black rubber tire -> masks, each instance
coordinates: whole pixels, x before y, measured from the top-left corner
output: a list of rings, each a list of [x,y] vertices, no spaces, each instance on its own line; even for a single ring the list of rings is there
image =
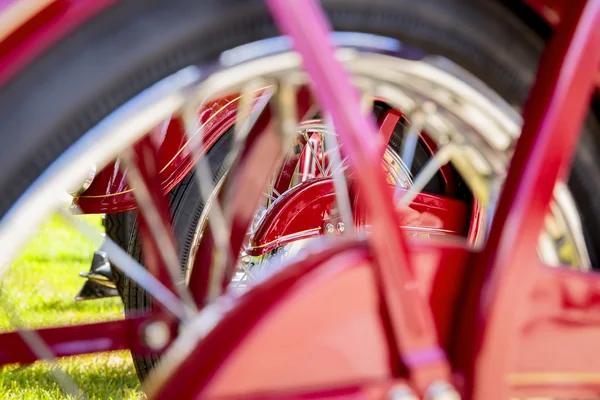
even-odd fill
[[[42,172],[82,135],[117,107],[150,85],[188,65],[215,60],[221,52],[236,46],[277,35],[262,0],[123,0],[100,14],[46,52],[0,90],[0,185],[0,218]],[[365,32],[397,38],[407,45],[449,58],[478,77],[512,104],[522,105],[535,73],[543,41],[518,18],[503,6],[491,0],[322,0],[335,28],[339,30]],[[597,198],[600,191],[600,163],[598,157],[600,134],[596,121],[590,118],[577,153],[570,182],[588,232],[593,249],[600,249],[600,203],[588,200]],[[143,378],[146,370],[138,371]]]
[[[192,249],[194,233],[204,206],[198,187],[194,172],[190,172],[168,195],[173,228],[183,271],[184,271]],[[105,231],[109,236],[139,262],[143,264],[143,257],[141,240],[138,234],[138,228],[136,211],[125,212],[106,215],[105,219],[111,221],[110,226],[119,228]],[[111,265],[113,275],[119,293],[122,299],[126,315],[135,315],[138,311],[149,310],[151,306],[151,299],[143,289]],[[207,155],[213,178],[214,185],[222,178],[226,171],[223,163],[231,145],[232,137],[232,131],[230,128],[211,148]],[[140,379],[143,380],[159,359],[158,355],[141,356],[136,354],[132,354],[136,370]]]

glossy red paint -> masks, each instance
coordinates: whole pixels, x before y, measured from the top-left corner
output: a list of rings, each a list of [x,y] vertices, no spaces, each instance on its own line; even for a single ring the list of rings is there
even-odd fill
[[[159,126],[150,134],[158,147],[157,164],[163,193],[167,193],[180,182],[190,171],[201,155],[235,124],[239,95],[235,94],[210,102],[199,110],[198,118],[203,130],[203,141],[189,140],[184,131],[183,125],[179,117],[175,117]],[[137,207],[132,190],[127,183],[127,173],[121,169],[121,160],[117,159],[115,163],[108,166],[97,174],[92,184],[85,193],[73,202],[81,208],[84,213],[110,213],[131,210]]]
[[[0,88],[42,53],[56,43],[90,19],[110,6],[116,3],[116,0],[86,0],[82,1],[58,0],[42,3],[40,7],[36,1],[16,0],[1,11],[7,15],[10,8],[15,7],[29,7],[34,11],[26,13],[27,17],[3,38],[0,36],[0,77]],[[14,21],[3,21],[8,24],[14,24]]]
[[[553,192],[556,181],[566,175],[591,98],[600,56],[600,1],[573,2],[544,53],[537,78],[525,108],[523,132],[517,144],[485,249],[477,262],[480,267],[472,280],[477,283],[469,288],[468,309],[457,328],[463,332],[456,337],[476,344],[469,350],[456,353],[458,365],[465,370],[467,396],[475,398],[508,397],[504,379],[518,354],[515,331],[526,315],[533,287],[541,274],[534,268],[537,258],[536,245]]]
[[[372,269],[368,264],[372,261],[363,242],[341,242],[321,253],[311,254],[301,261],[289,266],[267,281],[252,288],[205,339],[196,346],[192,344],[193,354],[171,373],[184,381],[193,378],[199,387],[193,388],[166,380],[161,388],[149,394],[158,399],[174,396],[178,398],[210,398],[222,396],[256,395],[265,398],[294,392],[299,388],[345,387],[354,381],[361,387],[377,380],[392,378],[394,363],[384,329],[386,318],[379,305],[378,286]],[[451,326],[453,306],[457,298],[461,280],[473,256],[465,247],[447,242],[427,241],[411,239],[412,258],[420,267],[417,271],[418,286],[435,312],[435,321],[442,343],[447,343]],[[311,334],[306,334],[305,326],[311,326]],[[313,335],[312,328],[318,328],[321,333]],[[422,353],[411,355],[415,358],[425,357]]]
[[[243,342],[234,349],[220,367],[214,371],[210,381],[202,395],[211,398],[230,396],[234,397],[249,393],[279,392],[309,387],[322,387],[349,382],[373,381],[391,378],[389,356],[385,333],[380,316],[379,297],[372,270],[360,253],[349,252],[335,256],[323,263],[312,278],[313,284],[299,285],[259,320],[255,322],[255,327],[244,335]],[[304,329],[307,325],[313,327],[311,335],[307,336]],[[339,336],[341,326],[352,327]],[[252,374],[243,373],[250,368],[254,370]],[[230,383],[233,377],[237,377],[235,384]]]
[[[255,256],[262,255],[280,246],[296,240],[319,236],[323,233],[322,228],[323,221],[331,217],[331,211],[335,196],[332,181],[328,178],[321,178],[308,181],[294,187],[274,201],[249,239],[249,243],[245,250],[248,255]]]
[[[511,369],[507,379],[513,396],[545,396],[555,398],[598,398],[600,394],[600,360],[597,356],[600,352],[600,275],[538,265],[538,276],[530,296],[530,305],[526,316],[518,327],[515,348],[517,352],[516,363]]]
[[[198,112],[198,116],[202,129],[202,141],[192,140],[186,137],[181,119],[177,116],[157,127],[151,134],[158,146],[157,164],[160,170],[161,187],[165,195],[184,179],[193,168],[198,159],[232,128],[236,121],[238,102],[241,94],[237,93],[210,102],[202,107]],[[106,167],[96,175],[92,184],[83,195],[73,200],[85,213],[112,213],[130,210],[137,208],[133,193],[127,182],[127,174],[120,167],[121,161],[117,159],[114,163]],[[310,93],[306,87],[301,87],[297,94],[298,103],[304,109],[311,104]],[[261,99],[263,95],[257,95],[254,104]],[[285,180],[281,180],[280,185],[285,185]],[[259,93],[263,93],[263,89],[259,89]]]
[[[131,349],[142,354],[151,352],[143,343],[143,327],[150,322],[158,320],[158,316],[140,316],[121,320],[81,325],[64,326],[52,328],[36,329],[37,333],[57,357],[77,355],[116,350]],[[24,364],[31,363],[39,359],[32,351],[20,333],[16,332],[10,332],[0,333],[0,365],[17,363]]]
[[[271,279],[254,287],[240,299],[240,303],[225,316],[219,325],[197,345],[192,344],[192,355],[170,373],[184,380],[193,380],[197,386],[177,384],[173,381],[166,381],[152,394],[154,398],[198,398],[237,394],[248,389],[250,395],[259,391],[266,394],[272,389],[288,390],[313,387],[312,377],[329,386],[329,378],[335,378],[334,382],[348,384],[350,377],[390,378],[390,364],[384,330],[381,325],[376,286],[371,272],[364,264],[370,259],[364,245],[356,242],[339,242],[334,246],[310,255],[294,265],[284,269]],[[341,325],[330,323],[323,324],[323,333],[330,332],[320,336],[304,335],[301,327],[291,328],[304,320],[284,318],[286,314],[290,317],[299,314],[325,322],[328,318],[355,327],[363,327],[354,332],[347,332],[346,339],[337,337],[334,333]],[[237,379],[233,383],[230,376],[249,362],[254,363],[252,370],[258,372],[255,380]],[[354,285],[360,286],[362,295],[344,305],[330,300],[337,297],[342,298],[352,294],[345,290]],[[283,329],[287,334],[279,336],[276,342],[268,343],[256,333],[270,331],[274,333]],[[358,344],[367,339],[371,344],[369,352],[364,353]],[[322,361],[332,369],[314,368]],[[343,349],[350,351],[348,358],[335,356],[346,353]],[[293,348],[306,350],[304,354],[297,354]],[[288,306],[294,307],[294,313],[285,312]],[[293,363],[289,357],[288,349],[294,353]],[[328,360],[324,357],[323,350],[332,355]],[[327,309],[327,313],[316,312],[316,308]],[[326,285],[332,279],[337,280],[333,286]],[[258,349],[263,353],[258,358],[255,354]],[[329,307],[339,305],[339,310]],[[245,354],[254,353],[249,359]],[[311,296],[316,293],[319,299]],[[356,333],[365,333],[365,337]]]
[[[443,196],[420,192],[408,207],[396,209],[396,215],[404,233],[409,236],[420,235],[426,237],[440,235],[447,235],[466,236],[469,230],[471,213],[470,206],[466,203]],[[355,225],[360,226],[366,226],[370,229],[372,224],[362,201],[362,193],[355,189]],[[388,190],[392,193],[396,188],[388,185]],[[400,190],[401,194],[407,190]]]
[[[385,144],[382,146],[381,155],[382,157],[393,134],[396,128],[402,117],[402,113],[395,109],[391,109],[386,111],[380,116],[378,121],[379,125],[379,135],[381,138],[381,142]]]
[[[257,98],[253,113],[259,113],[240,150],[235,162],[227,176],[218,197],[220,203],[227,205],[225,219],[230,225],[225,227],[228,235],[227,254],[221,255],[227,258],[226,266],[221,279],[222,288],[224,291],[229,284],[238,264],[238,256],[247,240],[247,234],[261,200],[264,200],[264,193],[281,158],[284,138],[278,125],[282,123],[279,119],[273,119],[272,107],[276,107],[280,100],[276,91],[270,104],[266,104],[272,92],[265,91],[263,95]],[[191,291],[197,304],[202,306],[207,299],[210,271],[213,266],[213,247],[215,243],[209,218],[208,225],[201,238],[188,282]],[[305,90],[297,92],[296,115],[305,115],[313,104],[309,96],[304,96]]]
[[[254,256],[262,255],[278,247],[297,240],[320,236],[323,232],[323,225],[335,217],[332,212],[335,208],[335,188],[331,178],[322,178],[309,181],[299,185],[286,192],[273,203],[250,238],[248,245],[245,250],[247,254]],[[408,209],[397,210],[400,224],[405,228],[405,233],[409,235],[419,234],[426,235],[446,235],[450,234],[463,235],[467,233],[470,215],[469,206],[465,203],[440,196],[420,192]],[[359,201],[360,196],[355,196],[355,222],[358,227],[364,227],[369,225],[368,219]],[[390,191],[395,190],[390,185]]]
[[[243,396],[244,400],[325,400],[329,399],[352,400],[356,400],[383,399],[394,385],[401,385],[406,382],[399,380],[384,379],[369,382],[345,383],[343,386],[339,385],[333,385],[332,387],[324,388],[293,390],[286,390],[279,392],[275,392],[255,394],[246,394]]]
[[[299,398],[330,397],[380,398],[394,375],[406,376],[420,394],[433,378],[451,379],[444,366],[437,363],[442,349],[452,356],[455,384],[463,389],[464,398],[505,398],[510,395],[551,396],[560,398],[595,397],[599,395],[600,277],[540,266],[533,252],[556,179],[565,175],[600,60],[600,2],[573,2],[546,53],[525,114],[525,124],[486,249],[479,255],[455,244],[404,239],[386,191],[377,153],[381,147],[361,146],[361,132],[376,134],[372,126],[360,131],[360,113],[343,112],[358,110],[358,102],[340,76],[345,76],[332,60],[324,35],[324,24],[312,2],[271,1],[275,16],[289,30],[308,62],[321,54],[320,63],[306,62],[309,72],[318,85],[320,98],[331,112],[343,139],[359,178],[358,184],[374,198],[365,203],[374,219],[374,238],[381,240],[363,244],[350,241],[309,256],[247,293],[201,343],[189,343],[193,351],[172,370],[171,378],[153,393],[159,398],[197,398],[205,394],[237,394],[245,390],[279,390],[274,396],[284,396],[300,384],[310,393]],[[59,355],[139,346],[139,320],[130,320],[38,331]],[[33,361],[32,355],[15,332],[0,334],[0,359],[6,362]],[[242,221],[247,210],[239,203],[235,209]],[[249,147],[244,162],[258,159]],[[300,6],[298,14],[284,7]],[[237,234],[247,231],[241,222]],[[337,103],[340,96],[351,105]],[[322,388],[305,388],[320,383]],[[273,332],[286,332],[273,338]],[[317,355],[315,349],[327,349]]]
[[[363,264],[371,260],[361,243],[345,242],[320,254],[315,254],[283,270],[276,276],[252,289],[209,335],[195,348],[185,363],[171,373],[185,381],[195,377],[199,389],[167,381],[154,395],[158,398],[175,395],[180,398],[247,395],[268,398],[296,392],[295,388],[328,387],[342,389],[355,379],[359,387],[378,379],[372,375],[377,371],[383,376],[390,376],[394,371],[388,363],[382,364],[382,346],[393,354],[381,332],[385,319],[373,302],[376,285],[370,267]],[[564,398],[596,397],[600,385],[600,358],[596,357],[600,327],[600,276],[543,266],[536,263],[531,268],[540,272],[533,289],[527,316],[514,334],[519,356],[512,368],[501,378],[509,383],[510,395],[553,396]],[[417,285],[432,310],[440,343],[447,352],[467,351],[476,345],[472,342],[457,342],[452,340],[453,329],[462,310],[456,307],[462,301],[461,292],[465,286],[476,283],[469,278],[480,266],[475,263],[479,256],[460,244],[447,241],[408,239],[412,261],[420,267],[416,269]],[[365,350],[358,369],[349,369],[353,355],[358,356]],[[376,331],[364,336],[362,329],[373,329],[379,325],[378,342],[370,342]],[[462,388],[462,379],[456,375],[455,386]],[[318,334],[312,330],[315,326],[327,331]],[[363,371],[364,379],[358,379],[355,371]],[[302,327],[311,326],[311,335]],[[336,357],[337,351],[349,358]],[[315,365],[333,367],[322,370]]]
[[[383,303],[388,310],[386,327],[390,339],[398,350],[397,359],[399,369],[407,369],[412,383],[421,395],[433,380],[450,380],[450,370],[444,354],[440,349],[431,311],[416,287],[414,273],[392,199],[384,174],[380,166],[380,153],[383,143],[377,132],[374,122],[362,115],[360,101],[355,90],[351,85],[347,71],[335,60],[328,36],[329,28],[326,18],[315,1],[290,2],[283,0],[266,0],[267,4],[281,31],[291,36],[296,50],[303,58],[305,70],[313,82],[316,96],[321,104],[330,114],[347,156],[360,189],[369,195],[363,197],[365,206],[373,227],[370,239],[373,252],[377,261],[374,265]],[[410,356],[415,353],[431,355],[427,362],[421,362]],[[313,21],[309,26],[306,20]]]

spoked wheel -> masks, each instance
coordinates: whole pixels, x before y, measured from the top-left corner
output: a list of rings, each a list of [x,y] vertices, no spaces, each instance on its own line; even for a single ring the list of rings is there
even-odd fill
[[[584,369],[598,367],[598,359],[585,358],[589,348],[571,348],[575,323],[587,346],[594,346],[600,285],[594,275],[537,269],[538,259],[588,270],[594,246],[587,246],[573,203],[589,194],[556,183],[583,118],[588,93],[582,89],[572,100],[571,125],[562,132],[544,118],[563,118],[548,97],[540,96],[541,114],[529,105],[523,139],[519,140],[511,169],[506,170],[519,134],[520,119],[503,100],[446,59],[417,53],[397,39],[423,46],[468,64],[509,101],[520,101],[510,90],[527,86],[526,78],[516,84],[483,69],[487,62],[501,70],[484,51],[471,60],[464,42],[444,39],[445,24],[438,25],[426,5],[445,9],[453,22],[477,15],[498,29],[482,30],[491,45],[512,17],[504,10],[483,2],[465,8],[458,2],[431,3],[381,2],[377,9],[349,1],[325,2],[335,26],[346,32],[333,35],[342,47],[337,55],[363,95],[361,102],[346,81],[346,73],[327,51],[325,26],[312,2],[271,1],[274,14],[290,11],[282,27],[296,38],[306,71],[287,41],[278,38],[263,6],[223,9],[222,3],[182,2],[126,2],[112,7],[77,35],[102,41],[80,57],[84,65],[94,66],[124,40],[137,43],[131,59],[105,62],[97,80],[82,85],[78,74],[57,75],[52,62],[63,62],[66,68],[82,68],[68,63],[85,40],[65,41],[8,87],[0,101],[13,102],[19,95],[50,108],[37,119],[26,118],[9,107],[0,109],[5,132],[25,132],[30,140],[12,142],[0,178],[0,188],[6,189],[0,235],[2,265],[6,265],[31,228],[61,203],[63,189],[85,178],[91,162],[100,167],[119,156],[137,202],[144,267],[110,239],[102,245],[112,263],[137,284],[124,287],[140,301],[128,309],[155,311],[112,325],[113,339],[98,341],[93,337],[109,324],[81,327],[79,331],[45,330],[24,340],[15,334],[0,335],[2,362],[30,361],[29,345],[38,358],[127,347],[142,355],[164,350],[177,332],[179,336],[147,387],[158,398],[181,398],[250,396],[345,397],[360,394],[410,399],[413,392],[431,398],[441,395],[487,398],[508,394],[591,394],[600,390],[594,376],[581,378]],[[202,156],[190,153],[199,162],[185,183],[191,186],[186,212],[164,196],[156,166],[161,124],[177,121],[192,149],[203,149],[202,110],[229,95],[237,99],[234,125]],[[564,54],[569,65],[578,65],[577,78],[590,84],[595,72],[568,53],[568,40],[557,40],[547,57]],[[27,86],[51,88],[61,82],[74,90],[59,104],[33,97]],[[534,94],[572,77],[567,69],[543,70]],[[551,334],[558,357],[541,356],[536,346],[546,345]],[[262,280],[239,298],[226,289],[251,283]],[[594,5],[573,11],[572,20],[599,12]],[[597,158],[575,158],[591,172],[598,170]],[[374,109],[380,132],[370,119],[356,116]],[[457,30],[452,37],[476,43],[475,37]],[[102,239],[74,219],[81,232],[95,240]],[[113,30],[110,21],[131,21],[121,30]],[[309,28],[294,13],[315,21]],[[590,40],[581,30],[573,30],[581,40]],[[186,230],[171,230],[187,219]],[[312,33],[321,40],[304,42]],[[514,320],[506,316],[519,306]],[[178,235],[192,238],[183,245]],[[410,18],[428,23],[414,26]],[[591,207],[578,204],[584,214]]]
[[[493,74],[487,69],[509,68],[493,57],[480,65],[465,55],[460,61],[477,73],[471,73],[447,58],[460,49],[446,48],[440,53],[436,46],[410,47],[368,26],[361,32],[336,32],[333,39],[346,48],[341,53],[347,66],[356,77],[356,83],[364,92],[362,111],[371,110],[380,134],[388,144],[382,158],[391,189],[402,204],[398,211],[406,234],[425,238],[466,239],[471,247],[479,248],[483,245],[522,123],[521,117],[511,106],[522,102],[528,82],[524,78],[518,84],[500,74]],[[350,180],[348,201],[352,216],[342,219],[343,204],[338,208],[331,160],[324,148],[326,136],[335,135],[335,129],[327,125],[326,116],[307,94],[307,86],[298,83],[300,110],[295,113],[301,128],[287,144],[283,158],[275,163],[249,231],[240,254],[230,256],[240,260],[238,268],[231,277],[235,287],[247,286],[250,280],[275,271],[273,264],[302,250],[311,239],[326,235],[339,235],[344,231],[368,232],[370,225]],[[580,148],[569,190],[565,183],[556,184],[554,199],[537,246],[541,261],[551,265],[569,265],[577,269],[589,270],[595,257],[594,222],[586,223],[587,236],[580,221],[596,221],[594,206],[584,199],[592,194],[591,177],[599,168],[588,154],[592,149],[584,145]],[[202,196],[193,172],[169,194],[170,210],[183,271],[188,279],[209,215],[206,203],[217,197],[217,192]],[[224,59],[242,62],[235,71],[251,82],[252,68],[260,70],[259,79],[268,73],[283,75],[292,81],[305,82],[299,67],[294,66],[288,44],[283,39],[271,38],[228,50]],[[226,125],[230,129],[207,149],[206,158],[215,189],[222,185],[229,169],[226,158],[234,143],[234,119],[226,106],[232,101],[239,107],[242,96],[256,99],[264,90],[265,82],[253,83],[255,94],[237,92],[221,98],[210,98],[209,104],[219,104],[221,108],[212,108],[212,119],[205,136],[211,138]],[[133,218],[128,225],[120,222],[126,214],[106,217],[118,221],[124,230],[112,231],[111,237],[139,261],[143,262],[141,238]],[[150,299],[136,283],[126,279],[119,279],[119,288],[127,310],[136,312],[150,308]],[[516,55],[538,53],[537,46],[519,42],[523,52],[515,52],[510,77],[535,68],[536,59]],[[506,21],[519,22],[504,10],[494,18],[489,8],[481,13],[508,38],[514,33]],[[135,364],[142,380],[157,361],[157,357],[138,357]],[[399,26],[393,35],[411,43],[411,29]],[[333,23],[343,27],[347,20],[333,11]],[[590,118],[589,137],[598,129],[595,119]],[[261,50],[251,57],[245,51],[249,48]],[[495,51],[491,49],[477,47],[482,54]],[[221,79],[230,79],[224,71]],[[502,93],[500,97],[488,85]],[[474,37],[460,37],[472,41]]]

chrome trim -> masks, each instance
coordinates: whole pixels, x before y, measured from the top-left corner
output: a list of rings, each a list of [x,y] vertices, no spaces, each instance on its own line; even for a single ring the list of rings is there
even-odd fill
[[[67,188],[67,193],[73,197],[77,197],[83,194],[91,185],[97,173],[97,169],[95,165],[90,165],[87,175],[83,177],[83,181],[75,187],[71,189]]]

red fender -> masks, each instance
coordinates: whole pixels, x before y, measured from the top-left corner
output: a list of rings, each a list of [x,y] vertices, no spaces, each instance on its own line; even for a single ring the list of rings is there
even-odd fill
[[[203,130],[203,138],[201,142],[194,140],[190,141],[186,136],[180,120],[176,118],[166,121],[155,129],[151,134],[159,145],[157,158],[162,191],[167,193],[183,180],[186,175],[190,172],[201,155],[215,143],[235,122],[238,99],[239,95],[233,95],[213,101],[200,110],[199,117]],[[132,189],[127,186],[126,172],[120,169],[120,159],[114,161],[96,175],[92,184],[80,197],[74,198],[73,203],[79,206],[84,213],[107,213],[120,212],[137,208]]]

